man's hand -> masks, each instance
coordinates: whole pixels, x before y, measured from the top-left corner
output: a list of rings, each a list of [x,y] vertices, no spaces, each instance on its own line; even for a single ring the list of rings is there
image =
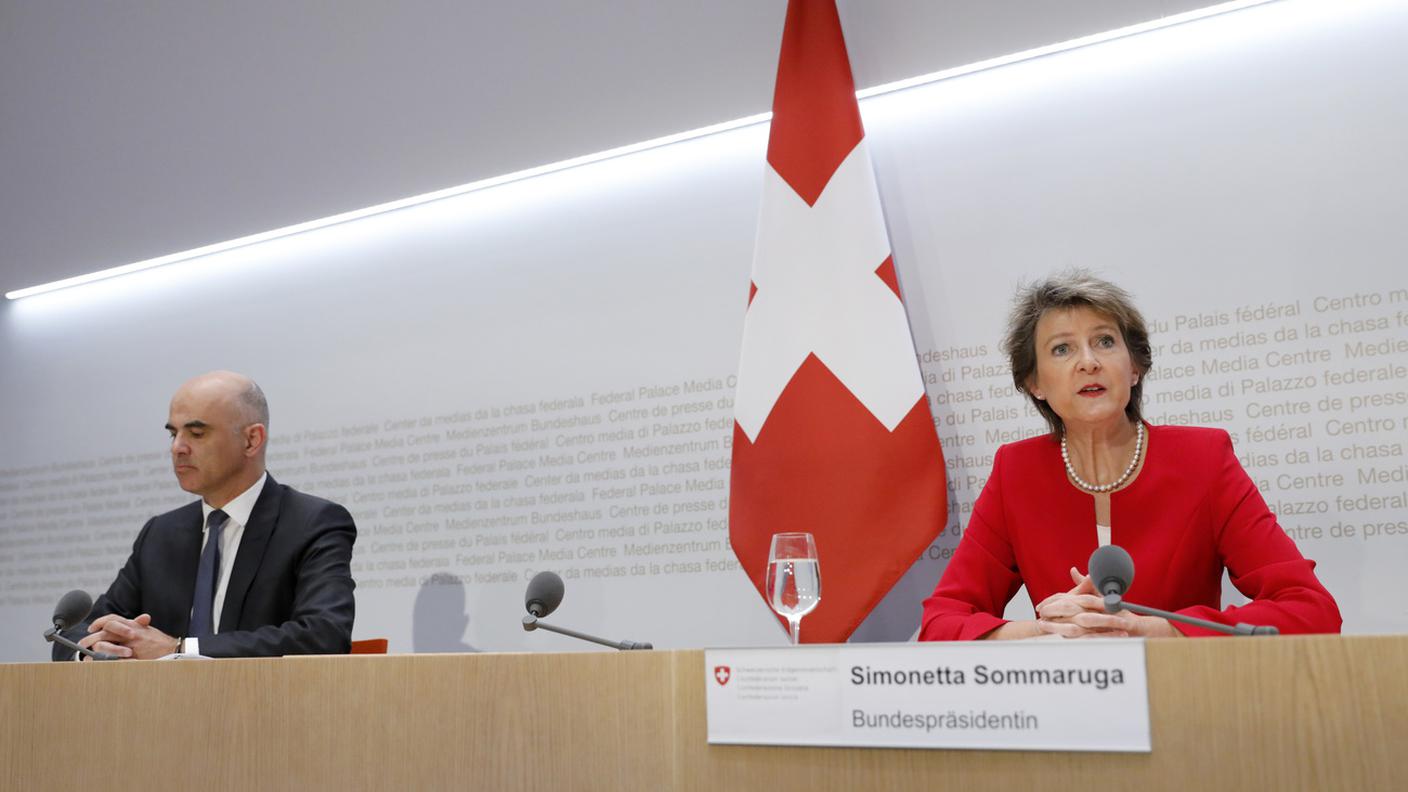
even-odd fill
[[[128,619],[116,614],[109,614],[99,618],[89,625],[89,635],[79,641],[79,645],[97,652],[104,652],[124,659],[154,659],[175,652],[178,647],[178,640],[164,633],[158,629],[150,626],[151,618],[149,614],[141,614],[134,619]]]

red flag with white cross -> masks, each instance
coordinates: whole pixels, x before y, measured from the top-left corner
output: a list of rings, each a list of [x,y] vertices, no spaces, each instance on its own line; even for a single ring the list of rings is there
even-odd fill
[[[844,642],[943,528],[947,515],[944,464],[898,282],[854,91],[854,83],[834,0],[789,0],[774,100],[763,195],[737,383],[730,502],[730,542],[742,566],[762,596],[771,535],[802,530],[815,535],[823,584],[821,602],[803,621],[803,642]]]

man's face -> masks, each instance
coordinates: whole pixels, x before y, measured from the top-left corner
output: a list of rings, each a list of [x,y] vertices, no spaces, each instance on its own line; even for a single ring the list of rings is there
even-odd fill
[[[172,399],[166,428],[171,436],[171,453],[174,472],[181,488],[209,500],[240,481],[253,462],[246,431],[240,411],[235,408],[235,398],[217,383],[197,382],[183,387]]]

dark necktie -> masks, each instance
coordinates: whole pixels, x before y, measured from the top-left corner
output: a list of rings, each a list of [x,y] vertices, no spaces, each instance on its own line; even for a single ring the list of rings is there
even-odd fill
[[[214,633],[213,608],[216,590],[218,583],[220,563],[220,541],[223,529],[228,520],[228,515],[219,509],[211,512],[207,519],[208,536],[198,565],[190,626],[188,634],[195,637],[205,636]]]

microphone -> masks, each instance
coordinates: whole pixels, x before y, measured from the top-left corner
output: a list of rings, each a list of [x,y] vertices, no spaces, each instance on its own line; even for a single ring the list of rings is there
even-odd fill
[[[1126,593],[1134,578],[1134,565],[1131,556],[1122,548],[1116,545],[1108,545],[1099,548],[1090,556],[1088,568],[1090,577],[1100,595],[1105,596],[1112,594],[1121,596]]]
[[[1134,563],[1128,552],[1115,544],[1097,548],[1088,561],[1089,576],[1103,599],[1106,613],[1115,613],[1123,609],[1139,614],[1154,616],[1231,635],[1279,635],[1279,630],[1273,626],[1258,626],[1242,623],[1231,626],[1211,621],[1128,602],[1122,599],[1134,579]]]
[[[550,571],[543,571],[535,575],[528,585],[525,596],[525,606],[528,613],[539,618],[545,617],[551,613],[561,604],[565,591],[565,585],[560,576]]]
[[[52,618],[53,626],[60,631],[67,630],[85,618],[92,609],[92,597],[84,590],[73,590],[68,592],[60,599],[55,608]]]
[[[101,652],[97,652],[81,646],[59,633],[80,623],[90,612],[93,604],[91,596],[83,590],[72,590],[65,594],[56,605],[52,618],[52,626],[44,632],[44,637],[47,642],[60,644],[94,660],[117,660],[116,656]]]
[[[541,571],[530,582],[525,593],[525,607],[529,614],[522,619],[524,631],[533,631],[539,628],[587,641],[622,650],[645,650],[654,649],[651,643],[626,640],[616,642],[568,629],[547,624],[539,620],[551,613],[561,604],[565,591],[565,585],[560,576],[550,571]]]

